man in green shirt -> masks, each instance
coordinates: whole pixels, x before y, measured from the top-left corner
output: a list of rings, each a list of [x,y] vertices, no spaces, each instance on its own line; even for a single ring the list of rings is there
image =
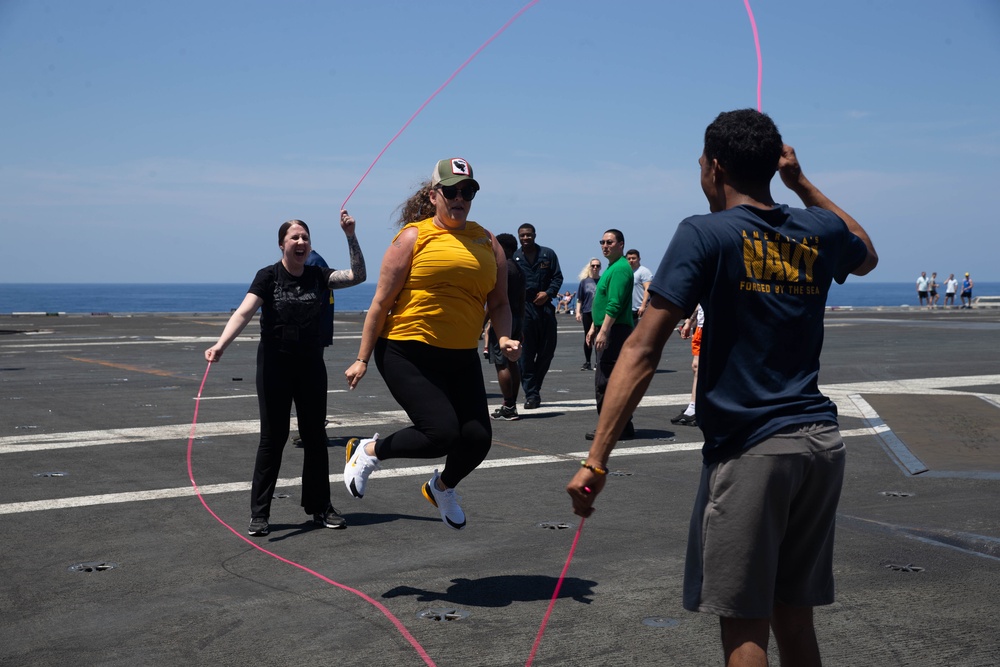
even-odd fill
[[[597,284],[592,310],[593,324],[587,335],[587,340],[596,352],[595,387],[598,415],[601,411],[605,390],[621,349],[634,327],[632,312],[632,297],[634,282],[632,267],[624,257],[624,234],[616,228],[605,232],[600,242],[603,254],[608,259],[608,268],[601,276]],[[618,440],[633,439],[635,430],[630,417]],[[592,430],[585,438],[592,441],[594,434]]]

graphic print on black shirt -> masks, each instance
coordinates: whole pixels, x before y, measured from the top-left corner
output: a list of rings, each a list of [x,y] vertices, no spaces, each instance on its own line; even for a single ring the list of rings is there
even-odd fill
[[[250,291],[263,299],[261,319],[261,340],[279,340],[282,351],[293,352],[306,348],[318,347],[321,343],[319,336],[320,314],[324,301],[329,299],[328,281],[331,270],[307,265],[300,277],[291,276],[280,262],[258,272]]]

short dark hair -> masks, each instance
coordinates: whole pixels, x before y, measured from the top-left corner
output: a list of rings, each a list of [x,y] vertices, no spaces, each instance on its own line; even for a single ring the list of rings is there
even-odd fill
[[[631,255],[635,255],[637,259],[641,259],[641,255],[637,249],[628,249],[625,254],[626,256]]]
[[[522,229],[530,229],[533,234],[537,234],[536,230],[533,224],[529,223],[522,223],[518,228],[518,232]]]
[[[726,171],[734,185],[757,186],[768,184],[777,170],[783,147],[783,142],[777,127],[768,115],[750,108],[720,113],[705,131],[704,152],[706,160],[717,160]]]
[[[518,241],[514,236],[508,233],[501,233],[495,236],[498,243],[503,249],[507,258],[511,258],[518,246]]]
[[[624,244],[624,234],[619,230],[611,228],[605,231],[604,234],[610,234],[608,233],[614,234],[618,242]]]
[[[279,228],[278,235],[279,247],[283,245],[284,239],[291,226],[296,225],[300,225],[305,229],[307,233],[311,235],[307,224],[300,220],[295,219],[284,222]]]

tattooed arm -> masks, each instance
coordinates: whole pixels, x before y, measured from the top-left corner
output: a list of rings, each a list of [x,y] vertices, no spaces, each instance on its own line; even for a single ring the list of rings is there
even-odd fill
[[[331,289],[345,288],[359,284],[366,280],[366,264],[359,243],[355,235],[355,220],[345,210],[341,210],[341,226],[347,238],[351,266],[350,270],[336,270],[331,273],[328,284]]]

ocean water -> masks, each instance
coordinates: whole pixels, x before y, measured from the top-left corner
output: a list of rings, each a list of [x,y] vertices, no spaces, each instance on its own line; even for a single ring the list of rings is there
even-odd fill
[[[246,294],[248,284],[114,284],[110,283],[50,284],[7,284],[0,284],[0,313],[33,312],[60,313],[129,313],[194,312],[205,313],[230,312],[239,306]],[[374,294],[375,284],[374,282],[335,291],[335,308],[342,311],[361,311],[367,309]]]
[[[116,284],[109,283],[51,284],[2,283],[0,287],[0,314],[27,312],[100,314],[109,313],[207,312],[230,312],[238,306],[246,294],[246,284]],[[846,285],[832,285],[827,305],[835,307],[918,306],[915,283],[875,283],[848,280]],[[343,312],[367,311],[375,291],[375,281],[370,281],[362,285],[335,291],[336,310]],[[975,283],[974,296],[1000,295],[1000,282]],[[577,282],[566,282],[561,291],[576,292]],[[939,305],[945,299],[942,291]]]

